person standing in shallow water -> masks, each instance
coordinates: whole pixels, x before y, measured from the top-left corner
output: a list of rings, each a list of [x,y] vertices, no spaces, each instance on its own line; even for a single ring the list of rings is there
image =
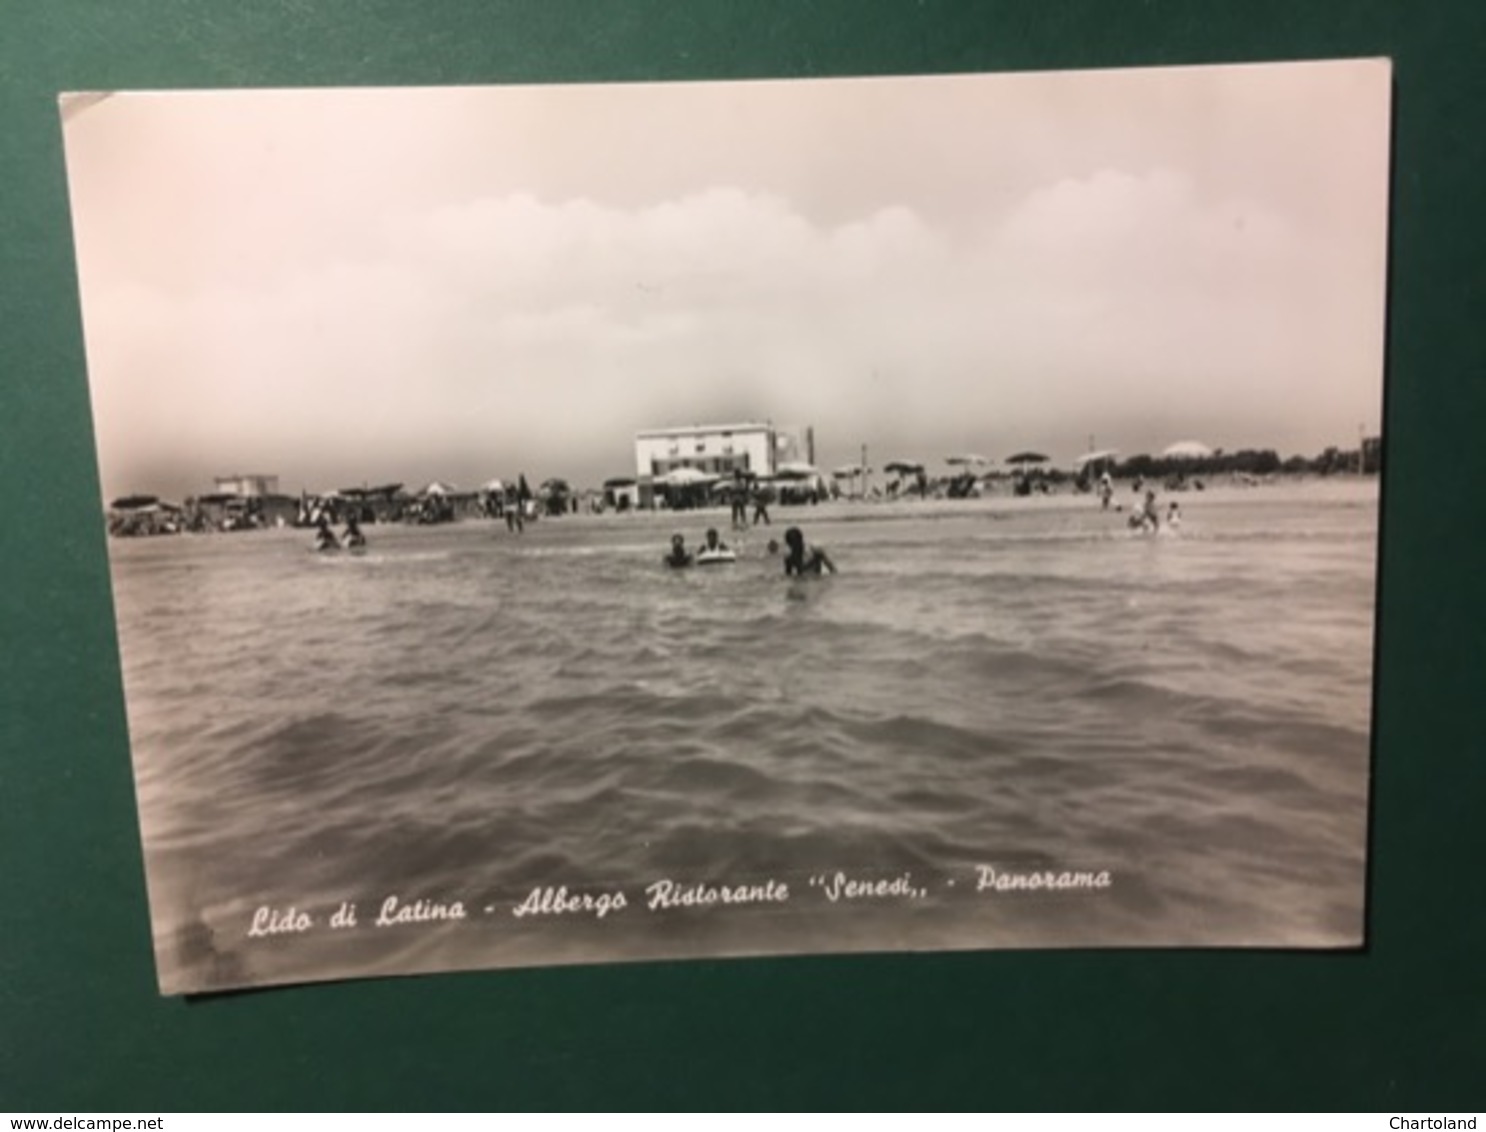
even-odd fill
[[[767,490],[762,484],[755,484],[752,499],[754,510],[752,524],[756,526],[761,521],[766,525],[772,525],[767,508],[768,501]]]
[[[731,496],[731,525],[734,529],[747,527],[748,521],[749,483],[742,468],[737,468],[734,472]]]
[[[784,569],[786,576],[820,575],[825,573],[836,574],[837,568],[823,549],[807,544],[800,529],[791,526],[784,535],[786,550],[784,561]]]
[[[525,504],[517,488],[513,487],[507,489],[504,507],[505,518],[508,531],[519,533],[524,533],[524,519],[523,512]]]

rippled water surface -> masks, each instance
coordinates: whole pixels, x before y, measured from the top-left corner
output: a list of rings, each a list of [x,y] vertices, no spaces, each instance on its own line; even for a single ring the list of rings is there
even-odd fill
[[[1377,505],[1375,485],[1351,482],[1189,493],[1181,530],[1139,537],[1081,498],[777,510],[832,552],[839,577],[788,582],[751,531],[735,565],[672,573],[658,562],[673,527],[696,537],[727,514],[544,519],[519,537],[484,521],[436,528],[372,527],[366,555],[314,555],[301,531],[113,542],[110,546],[161,982],[170,991],[351,975],[684,955],[901,948],[1207,944],[1339,945],[1361,938]],[[649,912],[644,886],[660,880],[788,885],[786,902]],[[1107,869],[1112,884],[1101,892],[976,892],[981,865],[1009,874]],[[629,906],[609,914],[512,915],[534,887],[566,885],[571,893],[625,892]],[[909,878],[917,896],[830,902],[810,879],[840,871],[854,878]],[[464,904],[466,919],[376,928],[370,924],[385,897]],[[248,936],[254,911],[294,907],[316,918],[311,932]],[[359,926],[332,932],[324,923],[343,900],[357,903]]]

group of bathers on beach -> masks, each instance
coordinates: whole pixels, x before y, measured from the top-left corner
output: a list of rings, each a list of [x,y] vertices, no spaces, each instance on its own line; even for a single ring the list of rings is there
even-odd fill
[[[798,527],[790,527],[784,534],[783,563],[786,576],[834,574],[838,569],[824,549],[807,543]],[[670,568],[677,569],[714,561],[732,561],[736,558],[726,543],[722,542],[715,528],[709,528],[700,548],[694,553],[686,547],[684,536],[678,533],[672,536],[669,553],[663,558],[663,563]],[[768,556],[778,556],[781,551],[780,543],[771,538],[767,545]]]

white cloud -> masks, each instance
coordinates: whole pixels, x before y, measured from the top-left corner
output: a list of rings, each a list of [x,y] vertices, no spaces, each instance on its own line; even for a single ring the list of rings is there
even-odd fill
[[[604,173],[569,155],[594,185],[591,197],[515,189],[458,146],[426,144],[427,167],[361,152],[356,178],[294,180],[315,162],[315,147],[301,137],[272,178],[248,192],[240,154],[278,152],[204,132],[222,159],[190,165],[191,146],[160,150],[158,174],[71,152],[97,424],[105,473],[138,488],[128,472],[170,452],[204,479],[214,470],[277,461],[288,478],[484,478],[517,465],[580,477],[624,470],[635,427],[745,415],[808,423],[845,458],[862,442],[901,453],[1032,446],[1052,449],[1093,432],[1128,450],[1161,441],[1167,428],[1220,443],[1330,443],[1338,421],[1374,420],[1381,232],[1357,220],[1325,226],[1307,220],[1259,162],[1242,178],[1208,167],[1198,130],[1164,162],[1086,165],[1053,157],[1089,148],[1031,127],[1010,133],[1050,171],[1012,187],[996,175],[994,145],[980,144],[975,175],[998,191],[979,203],[957,179],[953,146],[943,152],[953,205],[934,201],[928,173],[896,179],[919,193],[850,210],[811,207],[852,178],[851,200],[873,199],[849,170],[763,162],[793,172],[775,188],[722,183],[627,201],[603,197]],[[282,106],[270,133],[294,140],[297,124]],[[861,126],[859,150],[879,154],[875,132]],[[1219,434],[1258,426],[1275,436]],[[122,168],[134,190],[113,192]],[[760,155],[778,133],[759,131]],[[1339,171],[1332,197],[1352,186]]]

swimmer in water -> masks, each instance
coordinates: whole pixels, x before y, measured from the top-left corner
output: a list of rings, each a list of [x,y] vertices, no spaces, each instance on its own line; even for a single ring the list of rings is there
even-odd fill
[[[1176,528],[1180,526],[1181,522],[1181,517],[1179,505],[1176,501],[1172,501],[1169,506],[1167,517],[1167,523],[1169,527]]]
[[[785,533],[785,542],[787,550],[784,560],[785,575],[801,576],[809,574],[837,573],[836,567],[824,550],[807,544],[799,528],[791,527]]]
[[[727,544],[721,542],[716,528],[709,528],[706,533],[705,540],[705,544],[702,549],[701,553],[714,553],[728,550]]]
[[[774,556],[778,554],[780,549],[779,542],[775,539],[769,539],[766,549],[769,556]]]
[[[690,566],[693,561],[692,555],[686,550],[683,536],[679,533],[672,536],[670,552],[663,560],[666,565],[673,568],[680,568]]]
[[[316,550],[324,550],[333,549],[339,546],[338,540],[330,528],[328,518],[322,512],[316,523]]]
[[[366,540],[360,529],[356,518],[354,514],[348,517],[345,531],[342,537],[342,545],[348,548],[361,548],[365,546]]]

